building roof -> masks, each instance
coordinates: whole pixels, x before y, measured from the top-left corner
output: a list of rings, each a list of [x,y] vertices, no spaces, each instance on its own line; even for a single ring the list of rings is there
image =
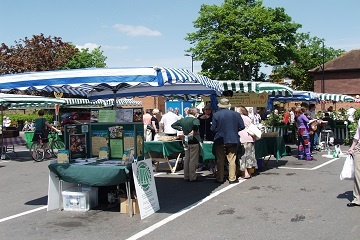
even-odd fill
[[[360,49],[355,49],[357,50],[352,50],[348,52],[344,53],[340,56],[332,60],[325,63],[324,66],[324,71],[332,71],[345,70],[356,69],[360,69]],[[319,66],[308,71],[308,72],[313,73],[320,72],[322,71],[322,67],[321,65]]]

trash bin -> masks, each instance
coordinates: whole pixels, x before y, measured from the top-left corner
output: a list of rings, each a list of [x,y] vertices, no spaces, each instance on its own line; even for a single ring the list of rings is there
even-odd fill
[[[24,126],[24,121],[23,120],[19,120],[17,121],[18,125],[18,130],[21,131],[22,131],[22,130]]]

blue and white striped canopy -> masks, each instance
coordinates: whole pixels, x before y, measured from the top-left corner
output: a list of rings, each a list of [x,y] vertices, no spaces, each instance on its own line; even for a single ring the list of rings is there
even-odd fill
[[[258,93],[265,92],[269,93],[269,96],[278,96],[276,95],[285,96],[291,96],[293,93],[293,89],[284,85],[268,82],[264,82],[244,81],[237,81],[231,80],[233,81],[219,81],[223,86],[223,91],[230,90],[234,92],[253,92]]]
[[[100,99],[94,101],[90,101],[89,99],[69,98],[62,98],[65,102],[65,106],[93,106],[106,107],[113,106],[114,104],[114,99],[110,99],[106,100]],[[116,105],[119,106],[142,106],[142,102],[140,101],[136,101],[132,99],[117,99],[116,101]]]
[[[138,68],[106,68],[84,69],[69,70],[49,71],[6,75],[0,76],[0,90],[10,90],[12,89],[25,90],[29,89],[42,91],[52,91],[58,87],[60,92],[72,91],[73,89],[85,92],[90,100],[101,99],[108,99],[116,97],[143,96],[149,96],[162,95],[167,96],[202,95],[221,94],[222,88],[220,84],[206,77],[191,72],[185,69],[166,68],[154,67],[142,67]]]
[[[322,93],[318,93],[318,97],[319,101],[326,101],[343,102],[354,102],[355,100],[355,98],[351,96],[348,95],[338,94]]]
[[[317,93],[310,91],[293,91],[293,95],[284,96],[280,95],[274,96],[269,96],[269,99],[274,100],[272,101],[285,102],[300,101],[313,102],[317,102],[319,101]]]

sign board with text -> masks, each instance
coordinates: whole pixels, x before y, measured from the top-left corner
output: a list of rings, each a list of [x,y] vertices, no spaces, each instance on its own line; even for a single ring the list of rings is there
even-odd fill
[[[232,97],[226,96],[228,97],[218,97],[218,101],[222,98],[228,98],[230,102],[232,107],[238,107],[242,106],[249,107],[266,107],[268,102],[268,93],[264,92],[262,93],[234,93]],[[210,101],[210,97],[203,97],[203,101],[205,102]]]

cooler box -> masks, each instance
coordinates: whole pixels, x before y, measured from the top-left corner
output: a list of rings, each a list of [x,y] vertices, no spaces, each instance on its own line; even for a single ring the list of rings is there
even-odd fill
[[[97,206],[98,204],[98,188],[96,187],[76,187],[66,190],[62,191],[63,205],[64,212],[65,211],[87,211]]]

